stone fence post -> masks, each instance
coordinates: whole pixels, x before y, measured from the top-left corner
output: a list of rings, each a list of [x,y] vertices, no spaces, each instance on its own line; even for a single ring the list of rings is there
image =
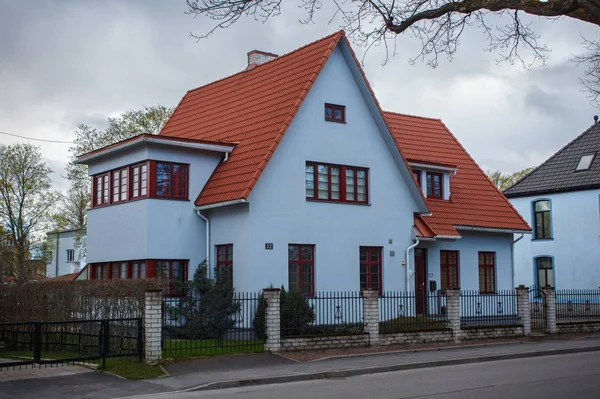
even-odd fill
[[[144,348],[145,360],[148,362],[154,362],[160,360],[162,357],[162,300],[163,298],[161,290],[152,290],[145,293],[144,316]]]
[[[363,314],[364,332],[369,334],[370,345],[378,345],[379,341],[379,294],[378,290],[372,289],[366,289],[361,291],[361,295],[363,298]]]
[[[523,332],[525,336],[529,336],[531,333],[531,305],[529,301],[529,289],[523,285],[516,288],[517,302],[517,314],[523,326]]]
[[[263,298],[265,302],[265,323],[266,341],[264,347],[265,350],[271,352],[279,352],[281,348],[281,331],[280,326],[281,322],[280,315],[280,288],[268,288],[263,290]]]
[[[546,305],[545,313],[546,321],[547,332],[551,334],[557,333],[556,303],[555,291],[553,287],[547,286],[542,289],[545,297]]]
[[[461,316],[460,299],[460,291],[457,289],[446,289],[446,303],[447,315],[450,329],[452,330],[453,341],[458,344],[461,340],[461,325],[460,320]]]

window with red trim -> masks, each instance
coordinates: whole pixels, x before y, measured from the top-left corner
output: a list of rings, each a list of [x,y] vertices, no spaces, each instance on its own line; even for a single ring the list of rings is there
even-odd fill
[[[440,289],[443,291],[447,289],[459,289],[459,251],[444,251],[440,251]]]
[[[100,175],[94,176],[93,182],[94,190],[94,206],[103,206],[109,203],[109,173],[105,173]]]
[[[373,289],[378,291],[381,296],[382,292],[382,247],[363,247],[361,246],[359,251],[360,269],[360,290],[369,289]]]
[[[355,203],[368,204],[368,169],[356,167],[310,162],[306,162],[305,175],[305,187],[306,199],[335,202]]]
[[[421,187],[421,171],[419,170],[412,170],[412,172],[416,180],[419,187]]]
[[[188,166],[184,164],[180,164],[167,162],[156,162],[156,197],[183,198],[188,199]]]
[[[135,262],[131,262],[131,278],[146,278],[146,262],[141,261],[137,261]]]
[[[443,173],[426,172],[427,194],[427,198],[432,198],[443,199]]]
[[[91,279],[100,280],[105,280],[109,279],[109,265],[107,264],[94,264],[92,268]]]
[[[492,294],[496,292],[495,275],[495,252],[479,252],[478,256],[479,288],[480,293],[488,293]]]
[[[123,169],[117,170],[112,172],[112,203],[115,203],[127,201],[128,197],[128,167]]]
[[[314,296],[314,245],[306,244],[289,244],[288,247],[288,286],[290,290],[297,290],[306,296]]]
[[[233,244],[228,244],[224,245],[216,245],[217,257],[217,266],[216,264],[217,275],[220,277],[225,277],[229,279],[233,279]]]
[[[136,165],[130,166],[131,172],[131,197],[132,199],[136,198],[147,197],[148,173],[148,167],[147,163]]]
[[[325,120],[333,122],[345,123],[345,106],[332,104],[325,104]]]
[[[172,295],[180,295],[184,293],[184,284],[187,279],[187,262],[176,260],[159,260],[155,262],[156,272],[156,278],[166,278],[169,282],[169,293]]]

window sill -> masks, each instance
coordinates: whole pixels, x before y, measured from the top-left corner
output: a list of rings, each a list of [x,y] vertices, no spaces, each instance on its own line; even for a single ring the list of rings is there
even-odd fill
[[[536,241],[540,242],[547,241],[552,241],[555,239],[553,238],[532,238],[531,241]]]
[[[330,200],[326,200],[314,199],[306,198],[307,203],[308,202],[319,203],[329,203],[333,204],[350,205],[367,206],[371,206],[371,204],[369,203],[353,202],[347,201],[349,202]]]
[[[325,118],[325,121],[328,122],[333,122],[342,124],[346,124],[347,123],[346,121],[342,121],[338,120]]]

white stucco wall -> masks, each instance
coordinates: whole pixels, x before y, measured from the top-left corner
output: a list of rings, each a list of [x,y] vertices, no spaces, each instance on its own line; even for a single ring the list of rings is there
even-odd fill
[[[552,208],[551,219],[551,226],[554,238],[550,240],[534,240],[532,235],[527,235],[521,240],[515,244],[515,257],[516,283],[528,285],[538,284],[535,279],[534,258],[540,256],[550,256],[554,258],[555,283],[557,288],[600,288],[600,189],[513,198],[508,199],[533,228],[532,202],[542,199],[550,199]]]
[[[181,148],[153,144],[125,153],[121,153],[90,166],[90,174],[95,174],[148,159],[163,161],[189,163],[189,200],[184,201],[148,198],[92,209],[88,213],[88,231],[87,254],[89,263],[141,259],[189,259],[189,275],[192,276],[198,264],[205,260],[205,231],[204,222],[194,213],[194,201],[222,157],[222,153],[192,150]]]
[[[76,231],[55,233],[49,234],[48,241],[51,250],[51,254],[49,260],[51,262],[46,265],[46,277],[50,278],[72,273],[79,272],[82,267],[86,265],[86,259],[75,244],[77,233]],[[67,262],[67,250],[74,250],[74,262]]]
[[[478,265],[478,252],[496,252],[496,290],[510,289],[515,287],[512,280],[512,234],[479,233],[463,231],[459,231],[463,238],[455,240],[422,241],[417,248],[427,248],[428,280],[436,280],[438,290],[441,282],[440,275],[440,250],[446,250],[459,251],[459,284],[461,289],[472,290],[479,290]],[[414,278],[412,280],[410,289],[414,289]]]

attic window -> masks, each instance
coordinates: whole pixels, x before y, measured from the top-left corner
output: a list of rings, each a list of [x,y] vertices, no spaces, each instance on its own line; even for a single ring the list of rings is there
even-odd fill
[[[325,120],[334,122],[345,123],[345,106],[339,105],[329,104],[325,104]]]
[[[586,154],[581,157],[579,162],[576,168],[576,172],[577,171],[589,170],[592,162],[595,156],[595,154]]]

